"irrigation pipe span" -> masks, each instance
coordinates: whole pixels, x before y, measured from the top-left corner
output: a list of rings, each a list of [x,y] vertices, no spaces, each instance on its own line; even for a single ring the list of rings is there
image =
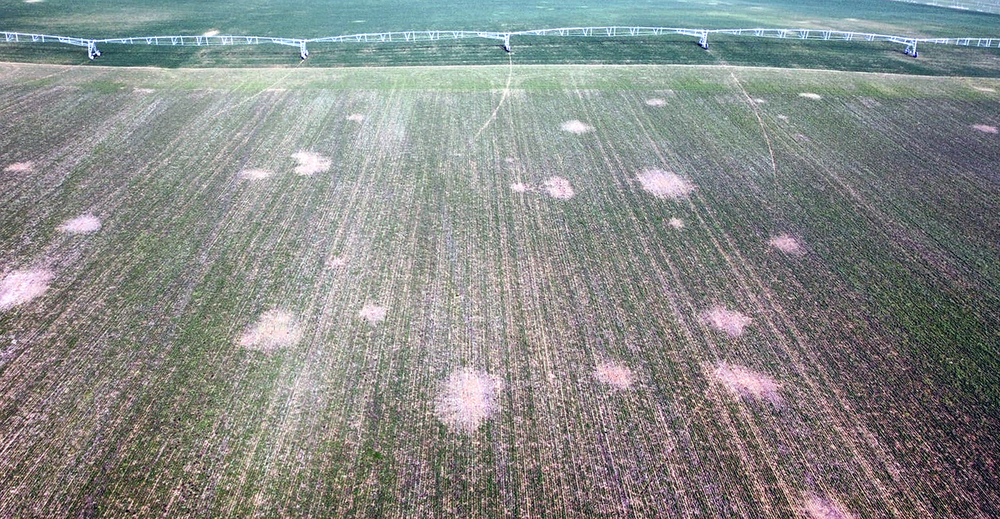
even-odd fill
[[[591,37],[606,38],[648,36],[681,35],[697,38],[700,46],[707,50],[709,35],[724,35],[779,39],[889,42],[905,46],[904,53],[913,57],[918,57],[917,44],[952,45],[991,48],[1000,48],[1000,37],[988,38],[965,37],[925,38],[836,30],[756,28],[748,29],[701,29],[631,26],[600,26],[539,29],[507,32],[455,30],[432,30],[366,33],[305,39],[276,37],[220,35],[182,36],[151,36],[96,39],[2,31],[6,43],[57,43],[87,48],[89,59],[95,59],[101,55],[98,45],[110,44],[125,45],[211,46],[273,44],[299,48],[301,60],[309,56],[308,45],[316,43],[355,43],[410,42],[476,38],[500,41],[506,51],[510,52],[512,38],[533,37]]]

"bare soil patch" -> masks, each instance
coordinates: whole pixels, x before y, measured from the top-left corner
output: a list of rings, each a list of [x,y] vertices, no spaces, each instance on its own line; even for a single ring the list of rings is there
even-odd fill
[[[684,221],[678,218],[671,218],[668,223],[669,226],[675,229],[680,229],[684,228],[685,224]]]
[[[848,512],[840,503],[832,499],[820,497],[814,494],[809,494],[805,497],[804,510],[807,516],[811,519],[853,519],[853,515]]]
[[[799,240],[787,234],[782,234],[782,235],[771,237],[768,241],[769,245],[785,253],[793,255],[803,255],[805,252],[805,248]]]
[[[710,309],[702,314],[702,319],[712,328],[726,333],[731,337],[739,337],[744,333],[745,329],[751,322],[751,318],[737,311],[729,310],[723,307],[718,306]]]
[[[618,389],[630,389],[634,382],[634,375],[631,369],[619,363],[607,361],[597,365],[594,372],[594,376],[601,382],[612,386]]]
[[[4,168],[4,172],[19,173],[24,173],[33,171],[34,167],[34,162],[28,161],[10,164]]]
[[[337,268],[345,266],[347,263],[347,259],[341,256],[337,256],[331,258],[326,261],[326,266],[332,268]]]
[[[365,117],[363,114],[356,113],[348,115],[347,118],[348,121],[355,122],[359,123],[364,121]]]
[[[202,34],[202,36],[210,37],[219,35],[220,31],[215,29],[212,29]]]
[[[303,333],[293,314],[283,309],[273,309],[262,313],[257,322],[250,326],[239,338],[238,343],[241,347],[257,351],[268,352],[296,345],[302,338]]]
[[[95,232],[101,228],[101,220],[97,217],[91,214],[85,214],[69,220],[63,223],[58,229],[59,231],[74,234],[83,234]]]
[[[54,275],[51,271],[44,269],[34,269],[9,272],[0,282],[0,311],[5,311],[16,306],[26,303],[40,296],[47,290]]]
[[[241,170],[237,173],[237,177],[241,179],[252,180],[262,180],[270,177],[274,174],[271,170],[251,168]]]
[[[977,130],[985,133],[996,134],[1000,131],[997,126],[993,126],[984,124],[976,124],[972,127]]]
[[[659,98],[651,98],[645,100],[645,104],[651,107],[664,107],[667,103],[665,99]]]
[[[659,198],[679,200],[688,196],[697,188],[694,184],[674,172],[658,169],[648,169],[641,172],[637,178],[641,184],[644,190]]]
[[[454,371],[445,382],[442,390],[435,401],[435,414],[451,431],[471,434],[486,420],[494,416],[498,409],[497,396],[503,385],[500,381],[483,372],[465,368]]]
[[[518,182],[510,184],[510,189],[515,192],[522,193],[526,192],[530,188],[526,184]]]
[[[332,162],[329,158],[313,152],[304,151],[300,151],[293,154],[292,156],[298,163],[294,170],[295,173],[302,176],[311,176],[317,173],[325,172],[330,169]]]
[[[712,377],[734,394],[741,397],[770,402],[777,405],[781,403],[782,399],[779,393],[780,385],[770,377],[742,366],[725,363],[719,363],[711,373]]]
[[[570,120],[565,122],[561,126],[562,130],[570,133],[577,134],[577,135],[586,133],[594,130],[593,127],[581,121],[577,120]]]
[[[573,197],[575,193],[569,181],[563,177],[555,176],[545,180],[543,187],[550,196],[557,199],[569,199]]]
[[[514,164],[518,162],[518,159],[514,157],[506,157],[504,160],[505,163],[510,164]]]
[[[359,313],[360,317],[366,320],[371,324],[376,324],[385,320],[387,313],[387,309],[381,306],[370,304],[366,304]]]
[[[801,97],[813,100],[818,100],[822,99],[822,96],[818,94],[809,92],[803,92],[798,95]]]

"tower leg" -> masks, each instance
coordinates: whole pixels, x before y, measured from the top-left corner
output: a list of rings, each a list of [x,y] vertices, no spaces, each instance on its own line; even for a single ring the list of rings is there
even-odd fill
[[[93,42],[88,42],[87,48],[88,50],[88,59],[93,60],[101,55],[100,51],[96,48],[96,44]]]
[[[699,44],[703,49],[707,50],[708,48],[708,43],[707,38],[708,34],[706,30],[705,32],[702,32],[699,42]]]
[[[300,45],[300,59],[303,60],[307,59],[309,55],[306,45],[306,41],[301,41],[299,47]]]
[[[510,41],[510,34],[505,34],[504,39],[504,50],[509,53],[511,52]]]

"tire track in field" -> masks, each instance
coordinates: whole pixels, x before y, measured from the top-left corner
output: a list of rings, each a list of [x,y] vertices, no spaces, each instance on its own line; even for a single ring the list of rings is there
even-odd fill
[[[476,140],[482,133],[496,118],[499,111],[509,96],[511,83],[513,74],[513,65],[511,53],[508,51],[508,74],[501,98],[488,119],[479,129],[470,141],[470,144]]]

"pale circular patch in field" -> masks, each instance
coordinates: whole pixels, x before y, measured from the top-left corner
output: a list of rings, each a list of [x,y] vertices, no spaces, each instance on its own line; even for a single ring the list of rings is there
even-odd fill
[[[751,318],[737,311],[729,310],[720,306],[716,306],[706,311],[701,315],[704,322],[714,329],[724,332],[732,337],[739,337],[744,333],[745,327],[751,323]]]
[[[751,101],[756,104],[766,104],[767,102],[765,99],[761,98],[755,98],[751,99]]]
[[[452,431],[471,434],[486,420],[494,416],[498,409],[497,397],[503,386],[502,382],[483,372],[465,368],[454,371],[445,382],[442,390],[435,400],[435,415]]]
[[[606,361],[596,366],[594,373],[595,378],[601,382],[612,386],[618,389],[627,389],[631,388],[634,382],[634,375],[631,369],[621,364],[610,361]]]
[[[202,36],[209,37],[215,36],[219,35],[220,31],[215,29],[212,29],[202,34]]]
[[[512,192],[522,193],[526,192],[529,188],[526,184],[518,182],[510,184],[510,188]]]
[[[293,346],[301,340],[303,334],[293,314],[281,309],[273,309],[263,313],[256,322],[244,332],[238,340],[238,344],[242,347],[256,351],[269,352],[279,349]]]
[[[515,157],[507,157],[503,160],[508,164],[514,164],[518,162],[518,159]]]
[[[976,124],[972,127],[977,130],[985,133],[996,134],[1000,131],[997,126],[993,126],[984,124]]]
[[[272,171],[264,169],[251,168],[240,170],[237,174],[238,179],[254,180],[262,180],[270,177],[274,174]]]
[[[593,127],[581,121],[577,120],[570,120],[565,122],[561,126],[561,130],[578,135],[586,133],[594,130]]]
[[[4,172],[19,173],[24,173],[33,171],[34,167],[34,162],[28,161],[10,164],[4,168]]]
[[[818,100],[822,99],[822,96],[818,94],[809,92],[803,92],[798,95],[801,97],[814,100]]]
[[[13,307],[30,301],[40,296],[47,290],[54,275],[51,271],[44,269],[34,269],[32,270],[22,270],[10,272],[0,282],[0,311],[5,311]]]
[[[303,151],[299,151],[291,155],[298,163],[294,170],[295,173],[302,176],[311,176],[317,173],[325,172],[330,169],[332,162],[329,158],[313,152]]]
[[[651,107],[664,107],[667,103],[665,99],[659,98],[651,98],[645,100],[645,104]]]
[[[341,256],[337,256],[329,259],[326,263],[327,266],[333,268],[338,268],[347,265],[347,259]]]
[[[74,234],[84,234],[94,232],[101,228],[101,220],[97,217],[91,214],[85,214],[69,220],[63,223],[58,229],[59,231]]]
[[[786,115],[780,114],[775,117],[778,119],[784,121],[788,121],[789,119],[790,118]]]
[[[734,394],[741,397],[767,401],[776,404],[780,404],[782,400],[778,392],[780,385],[768,376],[754,371],[742,366],[725,363],[719,363],[711,373],[712,377]]]
[[[809,519],[853,519],[853,515],[848,512],[839,502],[829,498],[825,498],[812,494],[806,494],[803,507],[805,512]]]
[[[575,194],[571,184],[566,178],[555,176],[546,180],[543,185],[544,188],[549,195],[554,198],[563,200],[572,198]]]
[[[667,198],[676,200],[685,198],[697,188],[694,184],[673,172],[657,169],[648,169],[641,172],[637,177],[644,190],[659,198]]]
[[[359,123],[364,121],[365,117],[363,114],[358,113],[354,113],[347,116],[347,120],[352,122],[356,122]]]
[[[669,226],[675,229],[680,229],[684,228],[685,224],[683,220],[678,218],[671,218],[668,223]]]
[[[387,313],[387,309],[381,306],[370,304],[366,304],[359,313],[360,317],[366,320],[371,324],[376,324],[385,320]]]
[[[805,253],[805,249],[799,240],[787,234],[784,234],[772,237],[768,241],[768,245],[788,254],[795,255],[802,255]]]

